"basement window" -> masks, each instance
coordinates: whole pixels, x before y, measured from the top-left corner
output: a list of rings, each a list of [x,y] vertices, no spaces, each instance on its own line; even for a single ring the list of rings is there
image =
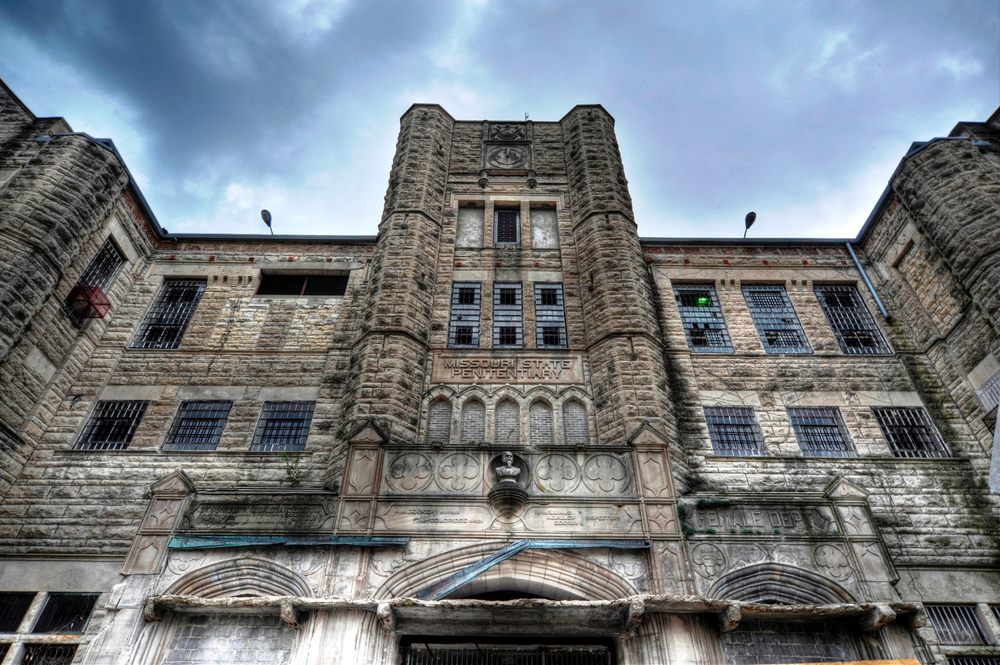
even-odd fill
[[[312,420],[315,403],[310,401],[296,401],[276,402],[265,402],[261,413],[250,449],[253,452],[295,452],[304,450]]]
[[[925,605],[925,609],[942,645],[986,645],[987,641],[974,605]]]
[[[134,400],[115,400],[113,401],[99,401],[86,424],[75,447],[79,450],[119,450],[126,449],[131,441],[148,405],[148,401]]]
[[[705,407],[704,409],[710,438],[714,452],[719,455],[732,456],[764,456],[765,452],[762,434],[753,409],[748,407]]]
[[[925,409],[917,407],[895,407],[891,408],[874,408],[873,410],[880,427],[895,456],[906,458],[941,458],[950,456],[950,452],[932,422]]]
[[[349,276],[344,274],[288,274],[262,273],[257,296],[344,296],[346,292]]]
[[[112,307],[107,292],[125,263],[125,257],[115,243],[109,238],[102,246],[84,271],[67,297],[64,304],[67,314],[77,327],[82,327],[90,318],[104,318]]]
[[[687,341],[692,351],[702,353],[725,353],[732,352],[733,348],[714,286],[709,284],[706,285],[674,285],[675,298]]]

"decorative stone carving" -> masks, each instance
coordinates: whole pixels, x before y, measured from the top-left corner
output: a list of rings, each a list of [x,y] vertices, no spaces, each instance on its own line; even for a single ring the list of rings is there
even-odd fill
[[[453,492],[468,492],[475,489],[480,485],[481,477],[481,469],[479,461],[471,455],[466,453],[454,453],[444,458],[438,465],[436,481],[439,487],[443,490]]]
[[[704,543],[696,546],[692,551],[692,561],[695,572],[702,577],[708,579],[713,579],[717,577],[725,570],[726,564],[726,558],[721,549],[711,544]]]
[[[845,580],[851,576],[853,572],[846,554],[838,547],[833,545],[826,544],[815,547],[813,554],[813,560],[818,570],[822,572],[832,579],[837,581],[841,581]]]
[[[629,478],[625,465],[615,456],[608,454],[599,454],[591,457],[586,461],[583,471],[583,480],[587,487],[596,493],[613,494],[621,494],[628,488]]]
[[[570,456],[559,454],[551,454],[543,457],[536,463],[534,476],[536,487],[543,492],[561,493],[573,491],[580,482],[580,473],[575,461]]]
[[[427,456],[417,453],[406,453],[397,456],[390,461],[386,482],[393,491],[419,491],[427,487],[431,483],[432,465]]]

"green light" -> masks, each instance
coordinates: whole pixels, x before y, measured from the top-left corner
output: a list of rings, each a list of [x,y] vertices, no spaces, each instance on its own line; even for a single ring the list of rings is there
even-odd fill
[[[698,307],[702,307],[711,306],[712,302],[710,296],[699,296],[696,301]]]

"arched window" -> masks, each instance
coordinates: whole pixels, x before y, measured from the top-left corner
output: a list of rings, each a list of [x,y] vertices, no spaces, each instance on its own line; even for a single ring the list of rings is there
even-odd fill
[[[539,400],[533,403],[529,410],[530,432],[530,443],[535,446],[550,445],[554,442],[552,409],[546,402]]]
[[[464,403],[461,415],[461,443],[479,443],[485,441],[485,407],[483,403],[477,399],[470,399]]]
[[[577,401],[573,400],[564,404],[563,409],[563,422],[564,436],[566,444],[576,446],[586,445],[590,442],[587,412],[583,404]]]
[[[517,403],[510,399],[505,399],[497,404],[495,415],[495,440],[498,445],[519,445],[520,441],[520,427],[519,408]]]
[[[442,397],[431,402],[428,412],[428,441],[431,443],[448,443],[450,438],[452,415],[452,407],[450,401]]]

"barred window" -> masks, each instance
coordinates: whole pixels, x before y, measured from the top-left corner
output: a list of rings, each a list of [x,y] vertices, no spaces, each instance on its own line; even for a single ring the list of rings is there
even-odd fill
[[[134,400],[129,401],[116,400],[112,401],[99,401],[83,429],[75,447],[82,450],[118,450],[127,448],[131,441],[148,405],[148,401]]]
[[[785,287],[781,285],[744,285],[743,293],[764,349],[768,353],[804,354],[811,351],[794,309],[788,297]]]
[[[70,665],[73,661],[77,649],[77,645],[57,645],[27,644],[24,648],[24,654],[21,661],[22,665]]]
[[[511,244],[515,245],[520,243],[520,211],[517,209],[505,209],[497,208],[494,212],[494,225],[495,243],[498,245]]]
[[[553,422],[552,408],[547,403],[541,400],[537,400],[529,407],[530,435],[530,441],[531,445],[538,446],[550,445],[554,443]]]
[[[986,645],[987,641],[978,617],[974,605],[925,605],[925,608],[941,644],[946,645]]]
[[[447,399],[441,398],[431,402],[428,411],[428,441],[432,443],[448,443],[450,439],[452,412],[451,402]]]
[[[310,401],[276,401],[264,403],[250,450],[254,452],[303,451],[305,447],[313,415],[315,403]]]
[[[33,628],[32,633],[82,633],[85,626],[93,610],[99,595],[95,593],[50,593],[42,610]]]
[[[17,631],[28,610],[34,596],[34,593],[0,593],[0,633],[13,633]]]
[[[814,290],[838,341],[843,353],[855,355],[886,354],[890,353],[887,343],[854,285],[817,285]]]
[[[523,340],[522,289],[520,283],[495,283],[493,290],[493,348],[520,348]]]
[[[917,407],[894,407],[890,408],[877,408],[873,410],[880,427],[895,456],[909,458],[931,458],[950,457],[950,452],[931,421],[925,409]]]
[[[164,450],[215,450],[221,437],[233,402],[225,401],[185,401],[181,405],[163,447]]]
[[[461,415],[461,443],[482,443],[485,439],[485,405],[480,401],[476,399],[469,399],[463,405]]]
[[[82,326],[89,318],[102,318],[110,309],[110,302],[107,297],[107,291],[119,273],[125,261],[125,257],[115,243],[109,237],[101,247],[81,275],[65,302],[65,310],[75,325]]]
[[[497,445],[520,445],[520,424],[519,407],[517,403],[509,399],[504,399],[497,404],[495,414],[495,438]]]
[[[763,456],[765,453],[762,434],[753,409],[746,407],[704,407],[710,439],[715,453],[719,455],[738,456]]]
[[[206,280],[178,279],[164,280],[163,285],[140,326],[135,338],[132,343],[132,348],[155,349],[177,349],[182,337],[206,288]]]
[[[573,446],[586,446],[590,441],[588,419],[586,408],[583,404],[575,400],[567,401],[563,406],[563,421],[564,439],[567,444]]]
[[[534,287],[536,330],[536,348],[555,347],[565,347],[567,343],[567,338],[562,284],[554,284],[536,283]]]
[[[479,344],[481,293],[481,283],[455,282],[452,289],[449,335],[449,347],[456,348],[477,348]]]
[[[714,286],[709,284],[706,285],[674,285],[675,298],[689,346],[694,352],[717,353],[733,352],[733,348]]]
[[[856,455],[838,409],[834,408],[789,408],[788,413],[801,449],[805,456],[832,457],[854,456]]]

